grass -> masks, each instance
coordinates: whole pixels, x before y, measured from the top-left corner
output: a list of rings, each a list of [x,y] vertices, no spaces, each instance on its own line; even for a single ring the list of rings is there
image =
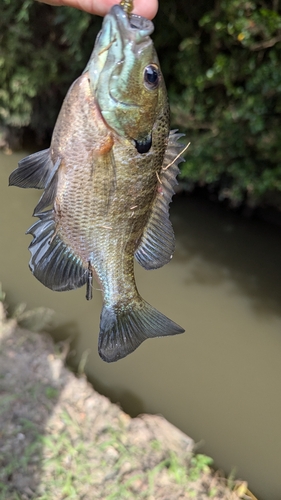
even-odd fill
[[[158,483],[159,477],[164,471],[174,482],[180,484],[182,488],[187,490],[190,482],[198,479],[203,470],[207,467],[210,459],[202,455],[192,458],[192,464],[189,469],[184,464],[173,452],[150,469],[138,468],[140,463],[146,460],[146,451],[135,446],[125,446],[115,429],[109,429],[105,440],[101,435],[100,441],[94,444],[95,457],[94,461],[90,453],[93,443],[73,439],[74,434],[77,438],[81,431],[80,427],[70,416],[67,411],[63,411],[61,417],[66,426],[64,431],[57,434],[35,435],[33,443],[26,447],[23,456],[10,461],[1,471],[1,477],[10,477],[19,470],[27,471],[35,456],[39,457],[38,464],[41,470],[41,478],[40,493],[36,496],[36,500],[64,499],[99,498],[90,494],[102,482],[111,482],[111,487],[104,489],[104,500],[143,499],[154,498]],[[6,480],[0,484],[0,500],[14,500],[20,498],[16,492],[11,492],[7,487]],[[35,431],[35,425],[27,419],[22,419],[22,432]],[[155,439],[151,444],[152,450],[162,450],[162,444]],[[108,450],[116,450],[112,455],[112,464],[108,468]]]

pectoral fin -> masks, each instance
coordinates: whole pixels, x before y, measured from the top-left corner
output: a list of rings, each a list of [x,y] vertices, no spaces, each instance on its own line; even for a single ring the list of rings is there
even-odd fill
[[[150,216],[135,254],[136,260],[147,270],[159,268],[169,262],[173,255],[175,244],[174,232],[169,217],[169,205],[172,199],[177,182],[176,178],[179,172],[178,164],[184,159],[180,157],[167,168],[166,168],[181,151],[182,145],[178,143],[178,139],[184,135],[179,134],[175,131],[171,131],[167,148],[161,172],[159,177],[160,181],[157,194],[155,198]]]
[[[37,215],[40,219],[26,233],[35,236],[29,247],[31,254],[31,258],[29,264],[30,269],[36,278],[47,287],[53,290],[60,291],[70,290],[80,287],[86,283],[88,278],[88,269],[84,267],[81,259],[67,246],[56,232],[54,217],[52,210]]]

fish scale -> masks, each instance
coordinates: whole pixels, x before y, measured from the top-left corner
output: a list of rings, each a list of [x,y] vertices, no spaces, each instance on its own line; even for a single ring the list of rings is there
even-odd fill
[[[182,333],[183,329],[143,300],[137,289],[134,273],[134,258],[146,269],[156,269],[169,262],[174,250],[174,235],[169,216],[169,207],[175,187],[182,146],[178,141],[182,135],[169,130],[169,108],[166,90],[158,59],[150,37],[154,26],[146,19],[129,13],[116,4],[105,18],[88,64],[83,73],[70,87],[55,125],[50,148],[23,159],[10,177],[10,184],[22,187],[45,188],[35,211],[38,220],[27,232],[33,236],[30,246],[31,257],[29,265],[35,277],[46,286],[56,291],[71,290],[87,284],[86,298],[92,298],[92,277],[97,278],[103,293],[103,306],[101,314],[98,347],[101,358],[108,362],[116,361],[133,352],[145,339]]]

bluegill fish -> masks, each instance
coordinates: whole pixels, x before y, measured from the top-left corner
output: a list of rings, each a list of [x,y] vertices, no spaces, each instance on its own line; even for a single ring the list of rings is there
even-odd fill
[[[33,213],[39,220],[26,232],[32,235],[30,269],[37,279],[52,290],[65,291],[87,285],[87,298],[91,298],[91,287],[93,277],[101,284],[104,302],[100,320],[99,353],[102,359],[108,362],[116,361],[134,351],[145,339],[182,333],[183,329],[144,301],[137,291],[134,275],[134,257],[146,269],[156,269],[169,262],[174,250],[174,235],[169,216],[169,206],[176,183],[181,146],[178,142],[181,135],[169,130],[169,107],[165,86],[158,59],[150,36],[153,30],[153,22],[136,15],[128,15],[120,5],[115,5],[104,19],[101,31],[97,37],[92,55],[83,73],[70,87],[57,120],[49,149],[33,154],[20,161],[18,167],[10,176],[10,185],[26,188],[45,189]]]

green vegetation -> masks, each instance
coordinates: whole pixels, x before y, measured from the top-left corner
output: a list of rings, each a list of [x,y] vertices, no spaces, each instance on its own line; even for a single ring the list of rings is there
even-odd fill
[[[54,311],[48,308],[42,307],[38,307],[31,310],[26,310],[26,304],[22,303],[15,308],[11,317],[16,320],[19,325],[24,328],[37,332],[45,330],[51,326],[54,315]]]
[[[280,124],[281,102],[281,9],[279,0],[248,1],[244,0],[199,1],[194,5],[181,1],[168,0],[160,4],[160,10],[155,22],[154,39],[170,94],[172,113],[172,124],[187,133],[187,140],[192,142],[181,175],[192,184],[209,185],[218,195],[219,199],[229,198],[234,203],[245,201],[255,203],[271,198],[273,194],[281,192],[281,129]],[[54,8],[28,0],[3,0],[0,24],[1,41],[0,64],[0,120],[5,127],[29,127],[36,132],[38,139],[48,139],[63,98],[70,84],[85,66],[101,23],[100,19],[70,8]]]
[[[125,447],[120,438],[120,434],[112,429],[107,429],[107,440],[100,438],[95,441],[87,441],[76,423],[65,410],[61,416],[61,420],[66,426],[63,432],[43,435],[36,432],[36,426],[30,421],[22,418],[20,422],[22,434],[32,433],[32,444],[26,447],[22,456],[9,459],[9,463],[2,468],[0,475],[0,500],[8,498],[15,500],[19,498],[17,491],[12,492],[7,478],[17,474],[19,470],[29,472],[34,463],[41,466],[41,475],[40,492],[36,496],[37,500],[63,499],[91,498],[91,491],[94,498],[98,498],[98,491],[102,477],[111,484],[103,490],[105,500],[136,499],[152,499],[160,487],[163,488],[161,481],[166,476],[165,482],[169,481],[179,485],[179,492],[174,498],[200,498],[221,498],[223,493],[228,495],[229,500],[238,500],[245,496],[237,496],[223,486],[223,478],[214,479],[208,466],[212,460],[204,455],[192,456],[192,464],[188,468],[182,459],[177,457],[172,451],[169,456],[150,468],[145,466],[148,451],[131,445]]]
[[[217,2],[214,9],[204,14],[200,19],[196,28],[192,34],[181,41],[175,63],[175,71],[178,76],[177,91],[173,93],[172,100],[175,122],[187,128],[188,138],[193,144],[183,169],[183,175],[194,181],[211,184],[218,189],[221,198],[228,197],[238,201],[246,197],[252,201],[259,199],[273,190],[281,191],[281,131],[280,124],[281,102],[281,69],[279,64],[281,53],[281,16],[277,9],[278,2],[268,2],[234,0],[230,2],[226,1]]]
[[[192,457],[190,461],[189,475],[189,479],[192,481],[196,481],[200,476],[203,472],[208,472],[209,468],[213,463],[213,459],[212,458],[202,454],[197,454]]]
[[[101,20],[84,12],[69,8],[55,8],[29,0],[3,0],[1,7],[0,32],[0,119],[3,125],[15,127],[23,127],[28,126],[36,132],[39,139],[44,137],[52,129],[63,98],[71,82],[80,74],[91,51]]]

